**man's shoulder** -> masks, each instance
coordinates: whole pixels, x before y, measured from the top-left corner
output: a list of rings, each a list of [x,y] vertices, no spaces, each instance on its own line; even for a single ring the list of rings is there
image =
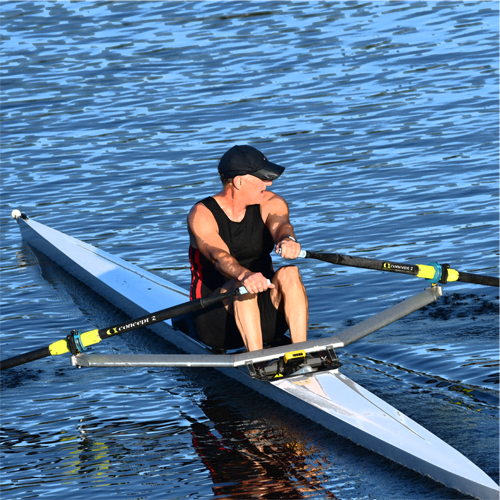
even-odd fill
[[[270,191],[266,191],[266,198],[265,202],[261,204],[261,212],[263,219],[266,224],[269,222],[269,217],[273,217],[277,216],[282,217],[287,217],[288,211],[288,206],[284,198],[276,193]]]
[[[268,206],[266,207],[277,206],[281,206],[286,205],[286,203],[285,199],[281,196],[271,191],[266,191],[265,194],[265,199],[263,205]]]
[[[202,222],[207,220],[214,219],[214,217],[211,211],[202,201],[196,203],[191,209],[189,213],[187,218],[189,223],[193,223],[198,221]]]

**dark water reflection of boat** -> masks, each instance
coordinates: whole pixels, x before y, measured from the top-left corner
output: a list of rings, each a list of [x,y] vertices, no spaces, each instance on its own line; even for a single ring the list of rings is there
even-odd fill
[[[319,493],[325,498],[337,498],[333,493],[323,487],[321,477],[325,472],[320,461],[312,459],[313,455],[301,442],[294,442],[284,433],[278,435],[276,429],[251,428],[245,429],[234,421],[227,407],[220,406],[215,400],[206,399],[201,402],[200,407],[210,422],[202,422],[186,416],[192,427],[193,445],[211,475],[214,494],[219,498],[307,498],[312,493]]]

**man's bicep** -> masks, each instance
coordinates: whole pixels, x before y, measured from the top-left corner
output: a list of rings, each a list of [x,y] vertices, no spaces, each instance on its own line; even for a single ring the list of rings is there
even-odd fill
[[[218,226],[211,212],[204,207],[195,207],[188,216],[188,224],[191,241],[191,245],[199,249],[202,254],[210,260],[214,261],[220,252],[228,252],[228,247],[219,235]]]
[[[284,199],[278,196],[274,199],[273,199],[269,206],[269,213],[267,219],[267,225],[273,237],[279,230],[283,225],[290,225],[289,217],[289,213],[288,206]]]

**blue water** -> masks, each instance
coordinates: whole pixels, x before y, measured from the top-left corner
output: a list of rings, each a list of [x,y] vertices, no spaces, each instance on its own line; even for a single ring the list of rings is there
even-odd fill
[[[10,213],[15,207],[37,220],[117,255],[186,288],[190,283],[185,216],[194,202],[221,189],[215,168],[221,155],[234,144],[252,144],[287,170],[272,188],[287,199],[296,233],[304,248],[412,263],[447,262],[459,270],[498,277],[498,59],[499,3],[491,1],[295,2],[42,2],[1,2],[2,165],[1,170],[1,333],[2,359],[46,345],[75,329],[86,330],[123,321],[124,315],[48,261],[37,258],[23,241]],[[238,498],[440,499],[465,497],[345,440],[210,370],[164,369],[75,370],[64,357],[43,360],[2,373],[2,438],[1,463],[2,499],[123,498],[137,499]],[[343,372],[451,444],[499,482],[498,289],[450,282],[441,301],[342,350]],[[310,336],[328,336],[421,290],[428,285],[417,278],[306,261],[298,262],[310,300]],[[102,344],[102,352],[173,352],[171,346],[148,331],[137,331]]]

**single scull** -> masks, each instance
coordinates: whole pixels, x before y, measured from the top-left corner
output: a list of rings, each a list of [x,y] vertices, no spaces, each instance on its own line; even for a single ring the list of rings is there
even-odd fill
[[[498,499],[500,490],[497,484],[479,468],[456,450],[415,422],[341,373],[334,349],[343,347],[438,299],[442,293],[441,286],[434,286],[332,337],[248,353],[214,354],[187,332],[184,319],[156,323],[149,328],[188,354],[182,355],[117,355],[79,354],[72,356],[72,364],[78,366],[157,366],[189,366],[213,367],[251,388],[354,442],[462,492],[483,499]],[[16,210],[17,218],[24,240],[115,305],[133,317],[141,316],[166,307],[181,304],[190,298],[187,291],[134,265],[83,242],[30,219]]]

